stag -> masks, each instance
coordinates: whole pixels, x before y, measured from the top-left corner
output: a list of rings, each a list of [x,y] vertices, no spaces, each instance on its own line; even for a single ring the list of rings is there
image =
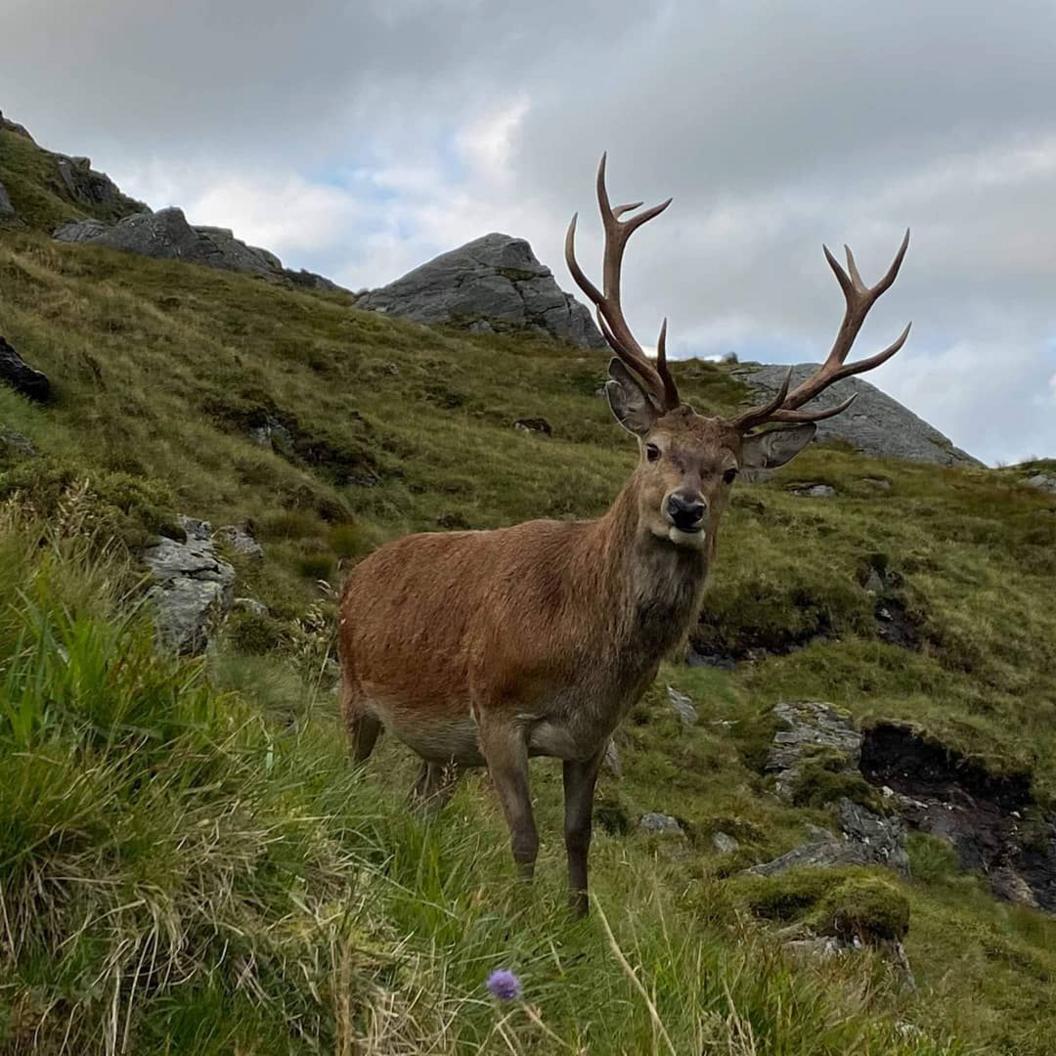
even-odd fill
[[[587,876],[594,789],[606,748],[614,729],[653,681],[662,658],[683,640],[696,619],[732,484],[742,470],[778,467],[788,462],[814,438],[817,421],[843,412],[854,398],[822,411],[800,409],[837,380],[878,367],[904,346],[909,327],[888,347],[867,359],[845,362],[872,304],[894,283],[908,246],[908,232],[884,277],[872,287],[864,284],[849,248],[845,267],[824,250],[845,298],[844,317],[827,358],[808,379],[791,389],[791,370],[775,397],[732,418],[704,417],[682,402],[666,357],[666,319],[652,360],[630,330],[621,303],[621,265],[629,236],[668,207],[670,200],[621,220],[643,204],[610,206],[603,157],[597,175],[597,195],[604,231],[603,280],[600,291],[585,275],[575,257],[576,216],[567,230],[566,259],[573,278],[595,307],[600,328],[615,355],[608,366],[607,399],[616,421],[639,440],[639,463],[607,512],[592,521],[535,520],[496,530],[413,534],[379,548],[351,571],[342,595],[339,638],[342,667],[342,707],[356,761],[368,758],[383,727],[418,754],[423,762],[411,795],[436,808],[448,799],[460,768],[487,766],[510,832],[512,855],[523,877],[532,877],[539,843],[530,794],[529,757],[550,755],[563,761],[564,827],[571,909],[579,915],[587,911]]]

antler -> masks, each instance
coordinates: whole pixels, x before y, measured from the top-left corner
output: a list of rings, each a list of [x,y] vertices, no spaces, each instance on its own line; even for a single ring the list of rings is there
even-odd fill
[[[644,381],[661,410],[670,411],[680,404],[679,394],[666,362],[666,340],[667,320],[663,321],[657,344],[656,364],[648,357],[627,324],[621,305],[620,286],[622,260],[626,243],[635,230],[665,210],[671,202],[671,198],[624,221],[619,219],[623,214],[641,207],[642,201],[611,207],[605,183],[606,155],[602,154],[597,175],[597,196],[605,234],[603,265],[603,293],[588,279],[576,261],[574,242],[578,214],[573,215],[566,234],[565,253],[568,268],[579,287],[595,306],[600,330],[619,359]]]
[[[732,420],[731,424],[744,431],[769,421],[784,422],[812,422],[832,417],[847,409],[856,398],[856,394],[834,407],[812,412],[796,410],[838,380],[870,370],[884,363],[900,350],[908,337],[912,323],[908,324],[896,340],[877,354],[851,364],[844,363],[869,311],[879,298],[895,281],[908,248],[910,234],[908,228],[899,249],[886,274],[872,287],[866,286],[859,273],[851,249],[845,245],[847,265],[846,271],[827,248],[823,247],[826,258],[844,294],[846,305],[842,322],[826,360],[812,375],[790,392],[791,368],[778,395],[767,404],[747,410]]]

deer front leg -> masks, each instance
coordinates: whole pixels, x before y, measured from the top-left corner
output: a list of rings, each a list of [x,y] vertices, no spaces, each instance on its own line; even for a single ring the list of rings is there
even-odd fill
[[[595,756],[584,762],[564,762],[563,767],[563,779],[565,799],[565,841],[568,864],[569,894],[569,905],[575,916],[585,916],[588,910],[588,859],[592,833],[592,810],[596,780],[606,750],[604,745]]]
[[[538,851],[538,837],[531,803],[528,770],[528,755],[523,731],[514,725],[497,725],[489,723],[479,729],[479,739],[481,750],[500,800],[511,837],[511,851],[523,879],[531,879]]]

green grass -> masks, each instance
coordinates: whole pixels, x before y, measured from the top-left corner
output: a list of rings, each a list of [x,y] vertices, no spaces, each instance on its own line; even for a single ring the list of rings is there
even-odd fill
[[[340,747],[331,706],[306,689],[292,722],[270,723],[246,695],[216,689],[200,664],[158,656],[144,614],[127,608],[130,569],[93,549],[85,535],[60,536],[7,507],[0,553],[0,590],[4,591],[0,757],[0,883],[4,942],[0,946],[0,1043],[7,1052],[111,1051],[230,1052],[718,1052],[939,1054],[961,1050],[923,1035],[902,1036],[889,1013],[902,999],[881,977],[844,967],[803,974],[763,944],[750,925],[696,919],[648,853],[635,852],[631,868],[613,868],[625,850],[602,839],[597,912],[591,922],[574,924],[566,916],[552,851],[534,890],[511,880],[496,813],[477,787],[462,791],[448,816],[431,826],[408,817],[385,791],[352,771]],[[525,985],[525,1001],[499,1008],[482,989],[487,972],[501,965],[515,968]]]
[[[405,752],[385,741],[363,776],[349,771],[332,705],[333,594],[344,569],[382,542],[409,531],[492,527],[534,517],[592,516],[604,510],[634,462],[633,448],[597,397],[606,357],[544,341],[438,331],[352,309],[347,296],[285,290],[238,275],[53,242],[32,229],[0,232],[0,332],[53,380],[55,403],[41,408],[0,390],[0,426],[26,434],[41,453],[33,459],[0,447],[0,501],[7,503],[0,553],[0,1051],[116,1051],[184,1052],[669,1052],[713,1053],[937,1053],[948,1033],[964,1038],[963,1051],[1043,1056],[1056,1025],[1053,919],[992,901],[980,879],[958,872],[945,845],[914,836],[912,882],[891,881],[911,908],[906,947],[920,990],[904,993],[876,959],[817,966],[785,961],[739,870],[802,842],[808,824],[833,825],[824,765],[795,806],[779,802],[762,772],[775,702],[799,697],[830,700],[862,720],[904,719],[997,771],[1029,771],[1043,803],[1056,795],[1056,498],[1019,484],[1023,471],[955,470],[865,459],[839,447],[812,448],[769,482],[735,489],[696,642],[712,652],[776,649],[729,672],[670,664],[617,735],[625,776],[604,775],[593,874],[600,912],[582,926],[563,915],[559,773],[541,760],[534,775],[545,846],[535,889],[514,885],[502,826],[483,776],[470,777],[443,818],[427,827],[405,816],[412,766]],[[209,663],[173,662],[154,656],[134,557],[151,535],[175,532],[176,514],[252,524],[267,556],[257,564],[235,555],[239,593],[265,601],[269,616],[235,615]],[[22,213],[43,229],[72,214],[45,156],[19,137],[0,132],[0,175]],[[700,411],[730,411],[746,394],[722,366],[692,362],[676,366],[686,396]],[[886,573],[886,602],[904,607],[918,645],[911,650],[882,641],[866,582],[871,569]],[[841,884],[881,875],[837,869],[799,893],[796,879],[774,882],[773,898],[802,902],[800,918],[813,920]],[[485,974],[508,963],[527,981],[527,1005],[497,1009],[481,989]],[[678,816],[688,836],[674,841],[637,834],[636,817],[653,810]],[[668,682],[696,700],[702,721],[687,732],[665,702]],[[832,500],[794,497],[786,485],[806,480],[832,484]],[[545,416],[552,439],[513,430],[514,419]],[[720,856],[710,841],[716,831],[736,837],[739,850]],[[266,424],[282,426],[265,447],[252,434]],[[623,968],[603,921],[635,974]]]

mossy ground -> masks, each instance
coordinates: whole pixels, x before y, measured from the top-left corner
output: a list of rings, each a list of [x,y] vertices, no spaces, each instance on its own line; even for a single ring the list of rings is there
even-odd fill
[[[56,402],[42,409],[0,390],[0,423],[28,435],[42,454],[0,466],[0,493],[23,510],[7,550],[0,681],[12,702],[0,719],[0,862],[8,930],[0,934],[7,1047],[56,1051],[67,1027],[85,1052],[127,1031],[129,1051],[354,1051],[353,1038],[379,1052],[563,1051],[622,1052],[673,1052],[938,1052],[947,1032],[966,1038],[964,1050],[1043,1055],[1056,1028],[1056,927],[1051,918],[992,901],[980,880],[956,871],[940,844],[913,841],[914,881],[895,884],[912,908],[906,946],[920,989],[911,995],[889,986],[868,967],[786,964],[736,872],[803,839],[807,823],[831,824],[825,795],[789,807],[772,796],[761,769],[778,699],[828,699],[862,719],[906,719],[998,771],[1030,770],[1043,801],[1056,792],[1056,498],[1022,486],[1010,471],[956,470],[868,460],[840,448],[814,448],[768,483],[736,488],[699,635],[719,652],[762,644],[792,650],[722,671],[671,663],[618,735],[625,777],[603,777],[601,795],[613,824],[597,836],[593,875],[600,906],[647,996],[619,965],[600,916],[576,926],[563,915],[558,772],[543,760],[534,769],[544,849],[534,890],[514,886],[501,823],[481,775],[468,778],[449,810],[431,826],[408,819],[402,802],[413,768],[405,752],[384,741],[364,778],[348,772],[322,662],[331,644],[332,593],[344,568],[383,541],[412,530],[495,526],[535,517],[593,516],[604,509],[632,466],[635,453],[597,396],[605,357],[536,340],[441,332],[353,310],[344,295],[295,292],[225,273],[51,242],[30,230],[0,235],[0,332],[54,381]],[[240,615],[209,667],[154,661],[142,620],[125,615],[137,585],[103,550],[172,529],[176,513],[252,524],[267,553],[259,565],[236,557],[240,589],[269,605],[267,621]],[[728,411],[745,395],[721,366],[679,364],[685,395],[699,410]],[[916,632],[914,649],[884,641],[866,575],[879,566]],[[508,962],[521,972],[542,1027],[523,1008],[496,1010],[479,987],[488,970]],[[678,816],[688,836],[675,841],[620,830],[648,809]],[[668,682],[696,700],[702,721],[686,731],[663,698]],[[831,483],[835,499],[804,499],[785,490],[792,479]],[[551,439],[513,430],[514,419],[539,414],[554,426]],[[66,542],[26,546],[26,524],[49,524]],[[740,850],[720,856],[710,844],[716,830],[736,837]],[[847,875],[836,870],[808,905],[812,913]],[[287,433],[262,447],[252,432],[270,421]],[[6,140],[0,178],[15,192]],[[925,1027],[927,1037],[895,1030],[895,1019]]]

